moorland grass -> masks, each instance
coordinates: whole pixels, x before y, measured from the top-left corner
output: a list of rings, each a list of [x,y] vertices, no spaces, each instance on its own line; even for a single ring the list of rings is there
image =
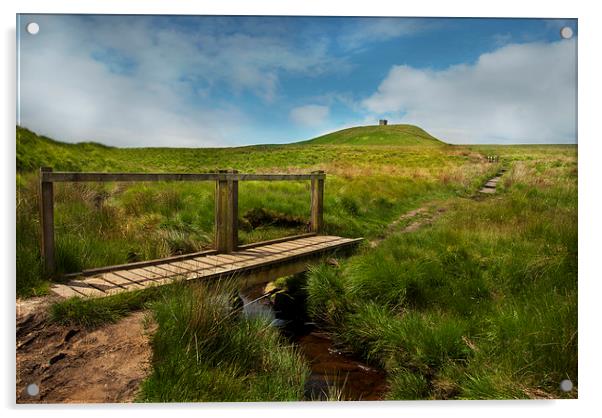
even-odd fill
[[[473,399],[547,397],[576,397],[576,391],[564,393],[559,390],[560,380],[569,379],[577,386],[577,264],[576,173],[573,160],[568,159],[559,165],[555,159],[521,160],[503,177],[500,194],[482,201],[455,199],[446,213],[432,226],[413,232],[392,234],[378,246],[344,262],[340,269],[330,266],[321,266],[312,270],[308,282],[309,313],[331,329],[336,338],[367,360],[385,368],[389,373],[390,399],[448,398]]]
[[[313,143],[219,149],[121,149],[92,144],[69,145],[42,138],[22,128],[17,129],[17,293],[22,297],[46,292],[48,281],[42,276],[39,252],[36,167],[49,165],[58,170],[95,171],[200,172],[229,167],[248,172],[305,172],[318,169],[327,171],[325,202],[325,233],[372,238],[387,236],[375,249],[364,245],[359,254],[335,267],[323,264],[311,270],[307,284],[309,314],[352,351],[388,371],[391,399],[458,399],[552,397],[576,397],[577,391],[566,394],[559,391],[558,382],[567,377],[577,386],[577,308],[576,146],[416,146],[423,139],[396,141],[384,127],[354,141],[347,130],[342,141],[317,141]],[[95,325],[115,320],[131,310],[151,305],[159,326],[153,341],[153,373],[143,386],[141,401],[245,400],[300,400],[307,366],[268,324],[231,314],[228,292],[173,287],[153,296],[135,295],[101,301],[68,301],[53,308],[55,320]],[[208,183],[156,183],[148,184],[114,184],[56,185],[57,254],[59,271],[66,272],[103,265],[148,259],[203,249],[213,241],[213,185]],[[269,183],[251,182],[240,185],[240,241],[249,242],[295,233],[304,225],[281,222],[309,215],[309,185],[304,183]],[[431,225],[406,234],[386,226],[407,211],[437,200],[446,201],[447,212]],[[498,186],[499,194],[480,201],[469,199],[482,183],[497,172],[501,165],[484,163],[484,155],[498,154],[509,169]],[[253,226],[246,215],[256,214],[259,209],[269,214],[267,222]]]

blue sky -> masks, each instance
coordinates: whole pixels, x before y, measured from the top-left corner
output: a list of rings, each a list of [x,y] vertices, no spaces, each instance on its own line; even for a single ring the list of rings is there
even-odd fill
[[[576,110],[577,20],[512,19],[283,17],[20,15],[18,20],[19,72],[18,123],[35,131],[69,142],[93,140],[116,146],[225,146],[298,141],[350,126],[374,124],[380,118],[388,118],[391,123],[414,123],[450,143],[576,143]],[[31,20],[40,24],[40,33],[31,36],[24,29]],[[575,35],[570,39],[560,38],[560,27],[571,26]]]

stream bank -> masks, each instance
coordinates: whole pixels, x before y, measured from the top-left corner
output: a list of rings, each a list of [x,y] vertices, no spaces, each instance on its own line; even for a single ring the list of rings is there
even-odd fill
[[[305,400],[383,400],[388,388],[385,371],[368,365],[336,343],[330,335],[307,317],[304,293],[301,286],[283,291],[273,288],[273,284],[255,286],[240,291],[239,296],[244,304],[243,311],[246,316],[262,315],[268,318],[273,326],[278,327],[283,335],[298,348],[309,364],[311,372],[305,387]]]

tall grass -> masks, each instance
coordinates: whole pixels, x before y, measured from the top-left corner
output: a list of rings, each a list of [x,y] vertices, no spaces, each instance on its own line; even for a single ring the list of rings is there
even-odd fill
[[[245,318],[235,307],[233,283],[221,282],[220,284],[191,286],[176,288],[153,306],[153,312],[159,328],[153,338],[153,372],[142,385],[141,400],[155,402],[228,401],[280,401],[301,400],[304,392],[304,385],[309,372],[300,354],[291,346],[284,343],[277,330],[269,325],[265,317]]]
[[[383,367],[390,372],[391,398],[491,398],[576,397],[576,391],[566,394],[559,390],[559,381],[569,378],[577,385],[577,250],[576,177],[569,163],[562,169],[553,161],[515,164],[508,174],[502,194],[484,201],[457,199],[443,217],[432,226],[409,233],[391,235],[377,247],[351,259],[340,268],[321,266],[312,270],[308,284],[310,311],[314,318],[330,328],[336,337],[366,359]]]

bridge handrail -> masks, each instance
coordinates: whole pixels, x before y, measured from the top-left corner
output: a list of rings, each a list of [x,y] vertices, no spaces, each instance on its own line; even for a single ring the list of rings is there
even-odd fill
[[[44,270],[47,275],[52,275],[56,272],[55,255],[54,212],[54,182],[123,182],[146,181],[215,181],[216,186],[215,199],[215,236],[214,249],[219,253],[227,253],[235,251],[238,247],[238,181],[292,181],[311,180],[311,204],[310,233],[319,234],[323,227],[323,198],[325,175],[324,171],[315,171],[308,174],[243,174],[235,170],[222,170],[212,173],[117,173],[95,172],[56,172],[48,167],[41,167],[39,175],[40,215],[41,241],[41,253],[44,264]]]
[[[210,181],[223,180],[246,181],[298,181],[315,179],[324,179],[326,175],[322,172],[313,172],[309,174],[260,174],[250,173],[246,174],[234,172],[200,173],[118,173],[96,172],[67,172],[41,171],[40,173],[42,182],[122,182],[148,181]]]

